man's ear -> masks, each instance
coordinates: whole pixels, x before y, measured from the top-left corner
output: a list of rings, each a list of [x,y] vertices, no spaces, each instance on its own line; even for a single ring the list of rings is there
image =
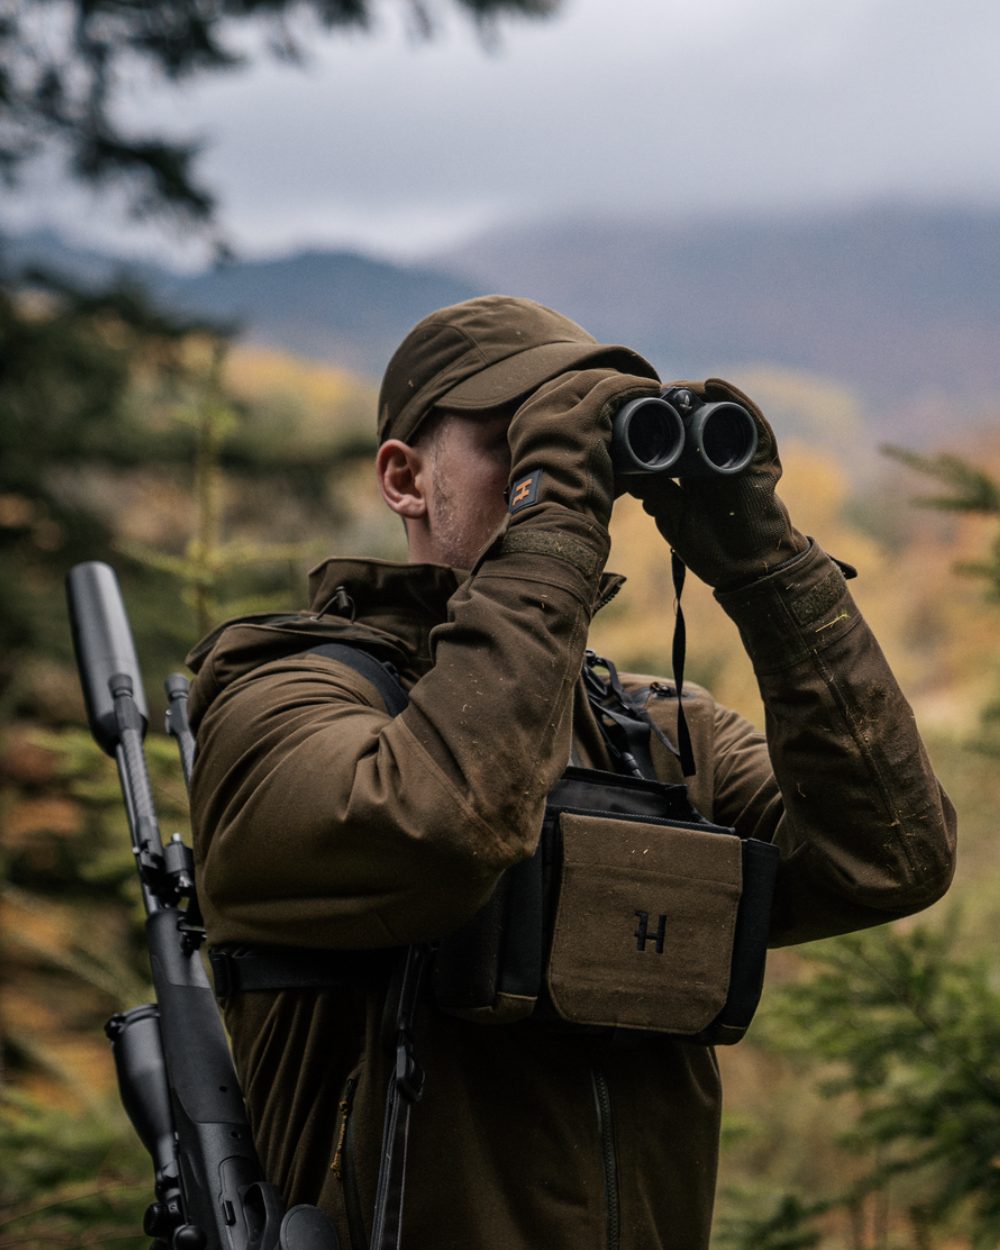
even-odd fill
[[[405,519],[418,519],[427,513],[427,501],[425,488],[426,472],[426,458],[419,449],[395,439],[389,439],[379,447],[376,458],[376,471],[382,496],[389,508]]]

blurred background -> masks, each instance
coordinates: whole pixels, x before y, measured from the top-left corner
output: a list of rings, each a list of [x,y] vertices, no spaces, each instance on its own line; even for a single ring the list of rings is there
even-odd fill
[[[306,569],[329,553],[404,558],[400,529],[378,501],[370,468],[378,376],[412,323],[438,306],[497,290],[553,304],[601,338],[639,348],[669,377],[729,376],[763,405],[783,445],[784,496],[799,527],[860,570],[855,592],[910,696],[936,765],[960,812],[961,854],[956,886],[931,912],[900,925],[772,957],[764,1006],[747,1041],[721,1056],[728,1096],[716,1239],[719,1250],[952,1250],[1000,1245],[1000,992],[996,962],[1000,571],[1000,163],[997,159],[999,9],[983,0],[955,0],[945,12],[891,0],[658,3],[654,0],[182,0],[29,0],[0,7],[0,915],[0,1248],[147,1244],[139,1229],[152,1172],[118,1106],[102,1023],[111,1012],[149,998],[138,896],[114,768],[88,739],[72,656],[61,581],[77,560],[107,559],[119,569],[158,726],[164,679],[201,635],[232,614],[303,606]],[[667,670],[673,609],[666,553],[641,510],[625,498],[616,509],[612,563],[631,585],[595,622],[594,647],[627,669]],[[733,628],[698,585],[689,586],[689,675],[760,723],[756,685]],[[148,745],[165,831],[186,830],[182,781],[170,744],[156,733]]]

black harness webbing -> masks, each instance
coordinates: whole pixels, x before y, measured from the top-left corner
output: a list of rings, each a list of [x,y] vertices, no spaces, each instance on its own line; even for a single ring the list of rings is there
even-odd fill
[[[215,994],[219,999],[248,992],[282,989],[305,991],[328,989],[332,987],[362,990],[389,978],[399,961],[399,948],[343,952],[295,947],[293,951],[277,946],[238,946],[208,947],[208,958],[212,971]]]
[[[396,670],[390,663],[377,660],[373,655],[354,646],[336,643],[328,643],[309,648],[308,653],[319,654],[340,662],[352,668],[376,687],[390,716],[395,716],[404,711],[410,700]]]
[[[323,960],[310,958],[314,953],[308,951],[305,970],[294,975],[306,979],[301,988],[330,987],[330,982],[364,984],[364,976],[381,975],[395,962],[397,969],[394,1019],[394,1066],[387,1090],[382,1142],[370,1250],[400,1250],[408,1137],[412,1107],[422,1094],[423,1074],[414,1051],[413,1027],[423,976],[431,951],[426,945],[413,945],[406,949],[400,968],[400,951],[353,952],[341,959],[325,951]],[[308,649],[349,666],[376,687],[391,717],[400,714],[410,701],[394,667],[353,646],[331,643]],[[273,978],[274,967],[281,967],[281,958],[268,960],[266,951],[258,961],[244,957],[242,964],[238,955],[230,961],[242,977],[242,988],[249,988],[254,975],[250,968],[256,961],[258,978],[264,982]],[[359,960],[360,972],[349,972],[344,965]],[[339,982],[341,970],[350,980]],[[318,979],[325,963],[325,979]]]
[[[390,991],[389,1002],[394,1002],[395,1056],[387,1093],[370,1250],[400,1250],[408,1137],[412,1106],[422,1095],[423,1073],[415,1054],[413,1032],[414,1016],[432,949],[426,945],[408,946],[401,961],[399,949],[350,952],[256,947],[210,948],[208,953],[218,997],[258,990],[319,990],[338,986],[364,988],[392,976],[395,967],[396,992]],[[682,712],[679,708],[680,751],[670,743],[620,684],[615,666],[589,652],[583,672],[588,697],[607,745],[624,771],[638,777],[655,776],[649,746],[650,733],[654,730],[672,752],[679,755],[686,775],[695,771]],[[377,689],[390,716],[396,716],[406,708],[410,699],[393,666],[352,645],[326,643],[307,650],[342,663],[366,678]],[[682,694],[684,637],[682,616],[679,621],[674,654],[678,704]],[[610,677],[605,683],[594,672],[595,667],[605,667]],[[683,576],[675,566],[675,585],[679,599]]]

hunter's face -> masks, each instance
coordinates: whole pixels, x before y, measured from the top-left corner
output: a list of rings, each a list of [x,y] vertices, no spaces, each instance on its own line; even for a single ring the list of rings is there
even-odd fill
[[[490,417],[446,414],[434,440],[428,496],[428,527],[436,561],[469,570],[503,521],[507,507],[505,496],[510,470],[510,454],[507,436],[510,414],[504,413]]]

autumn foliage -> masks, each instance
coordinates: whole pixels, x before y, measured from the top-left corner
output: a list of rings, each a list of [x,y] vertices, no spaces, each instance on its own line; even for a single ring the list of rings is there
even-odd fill
[[[372,384],[339,371],[244,347],[235,350],[205,330],[165,329],[156,350],[122,351],[128,333],[111,308],[80,330],[80,351],[102,362],[109,382],[104,407],[63,378],[52,397],[61,422],[49,438],[33,429],[33,453],[0,466],[0,546],[5,556],[0,764],[3,1071],[0,1078],[0,1247],[144,1244],[138,1225],[151,1185],[148,1164],[118,1106],[102,1021],[149,996],[129,844],[113,766],[89,740],[70,655],[61,577],[78,558],[108,558],[121,573],[157,728],[164,706],[159,685],[201,633],[237,611],[303,606],[307,567],[330,552],[404,558],[402,532],[377,498],[370,469],[374,400]],[[1000,1111],[956,1079],[936,1085],[958,1118],[947,1131],[967,1146],[968,1170],[942,1190],[943,1156],[917,1160],[935,1184],[901,1162],[899,1134],[919,1138],[913,1069],[877,1067],[879,1030],[916,1041],[937,1071],[958,1046],[989,1066],[988,1041],[1000,1031],[993,978],[980,962],[999,916],[991,884],[997,861],[993,835],[1000,785],[983,746],[980,713],[997,694],[996,605],[954,567],[989,556],[990,515],[921,510],[910,502],[922,485],[910,467],[877,454],[855,401],[831,382],[762,368],[737,380],[751,390],[777,426],[786,470],[782,492],[799,527],[860,572],[855,589],[913,703],[943,778],[960,808],[964,855],[953,894],[919,925],[819,948],[812,963],[786,951],[772,961],[760,1027],[724,1060],[729,1097],[718,1245],[766,1250],[812,1245],[848,1250],[983,1245],[992,1216],[993,1151]],[[639,505],[626,497],[616,506],[611,566],[629,577],[625,591],[595,621],[592,644],[624,669],[668,675],[674,607],[667,551]],[[734,629],[705,588],[688,579],[689,676],[757,721],[760,715],[754,679]],[[165,832],[186,831],[183,789],[171,744],[154,732],[149,749]],[[940,1036],[916,1027],[890,978],[919,995],[922,976],[935,995],[920,1002],[940,1015]],[[978,468],[1000,475],[1000,439],[975,449]],[[38,352],[58,307],[37,310]],[[941,922],[962,909],[960,933]],[[840,1090],[833,1114],[822,1091]]]

